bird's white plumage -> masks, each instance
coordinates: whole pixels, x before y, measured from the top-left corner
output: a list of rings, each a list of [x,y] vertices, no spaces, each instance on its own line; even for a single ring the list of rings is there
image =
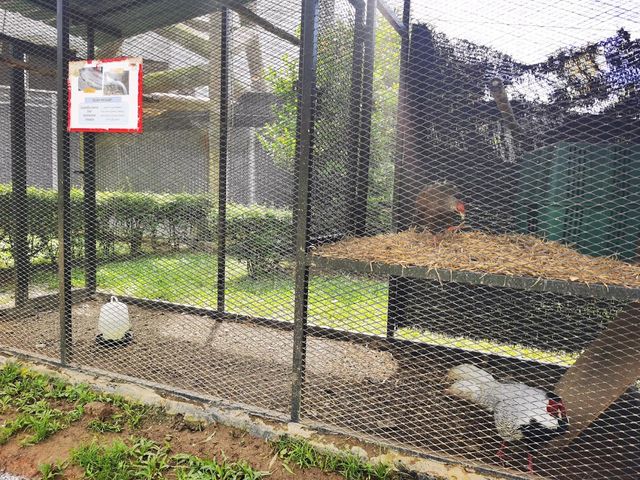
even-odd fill
[[[505,441],[512,441],[522,439],[524,435],[522,429],[533,421],[539,423],[542,427],[553,430],[560,428],[559,419],[547,413],[548,397],[544,390],[518,383],[500,383],[490,374],[479,368],[469,364],[464,364],[453,368],[449,372],[448,377],[456,381],[447,389],[447,393],[464,399],[476,404],[488,411],[494,413],[495,424],[499,434]]]
[[[496,382],[495,378],[488,372],[472,364],[462,364],[450,369],[447,375],[450,380],[471,380],[480,383],[492,384]]]
[[[494,410],[494,419],[497,431],[504,440],[510,441],[522,439],[524,435],[521,428],[528,425],[534,420],[544,427],[553,430],[559,428],[559,423],[558,418],[547,413],[547,409],[548,400],[545,395],[544,399],[531,397],[515,398],[506,398],[498,402]]]

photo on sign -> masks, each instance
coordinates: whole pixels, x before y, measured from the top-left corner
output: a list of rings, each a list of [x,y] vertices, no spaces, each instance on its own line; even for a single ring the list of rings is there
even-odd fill
[[[90,66],[79,69],[78,91],[88,93],[94,93],[103,89],[103,68],[100,66]]]
[[[129,89],[129,71],[124,70],[120,71],[109,71],[105,73],[104,80],[104,95],[128,95]]]

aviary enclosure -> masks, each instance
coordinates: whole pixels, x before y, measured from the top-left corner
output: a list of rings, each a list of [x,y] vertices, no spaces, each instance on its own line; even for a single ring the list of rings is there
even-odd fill
[[[519,382],[560,393],[568,411],[569,430],[536,451],[534,474],[554,478],[637,478],[640,470],[640,317],[636,303],[640,298],[640,153],[638,8],[595,2],[490,2],[477,9],[471,3],[376,0],[138,0],[89,1],[13,0],[0,3],[2,55],[0,59],[0,178],[1,277],[0,346],[5,351],[118,376],[174,392],[235,405],[264,416],[316,425],[421,455],[517,477],[528,470],[522,442],[512,442],[503,461],[494,454],[500,442],[492,413],[449,393],[448,369],[466,363],[481,367],[501,382]],[[121,57],[143,57],[143,130],[141,134],[67,133],[68,61]],[[113,294],[130,307],[133,341],[116,347],[96,343],[99,309]],[[456,192],[439,235],[425,231],[425,204],[415,203],[426,187],[444,184]]]

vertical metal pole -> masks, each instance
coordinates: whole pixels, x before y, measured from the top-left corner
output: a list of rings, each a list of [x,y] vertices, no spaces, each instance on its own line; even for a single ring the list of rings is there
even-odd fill
[[[397,210],[399,206],[398,198],[399,192],[402,187],[401,182],[406,181],[403,176],[403,172],[405,157],[406,113],[406,87],[410,41],[410,0],[404,0],[403,23],[405,29],[401,39],[400,72],[398,98],[396,149],[396,161],[394,173],[394,178],[392,210],[392,230],[396,232],[403,229],[406,225],[399,225]],[[387,337],[393,337],[397,328],[398,320],[403,314],[403,295],[400,294],[403,282],[412,281],[391,276],[389,280],[388,313],[387,324]]]
[[[217,285],[217,310],[221,313],[225,311],[226,265],[226,228],[227,176],[228,133],[229,69],[229,12],[227,8],[223,8],[221,14],[220,75],[220,123],[219,152],[218,199],[218,227],[217,238],[218,242]]]
[[[71,215],[70,192],[71,185],[70,150],[69,133],[67,132],[68,92],[69,28],[69,0],[57,0],[57,13],[56,17],[57,35],[57,151],[58,185],[58,236],[59,246],[58,261],[59,295],[60,345],[61,364],[67,364],[71,355],[72,335],[71,270]]]
[[[15,307],[25,306],[28,300],[30,269],[30,263],[28,247],[28,236],[29,226],[28,219],[29,213],[27,195],[27,162],[26,139],[25,72],[21,67],[13,67],[11,74],[10,107],[11,141],[12,217],[13,217],[12,250],[16,275],[15,296]],[[24,50],[16,45],[12,46],[12,56],[23,62]]]
[[[396,136],[396,167],[394,171],[394,176],[392,218],[392,223],[393,231],[396,232],[406,227],[399,224],[398,215],[399,201],[398,197],[402,186],[401,182],[406,181],[403,177],[403,172],[405,157],[405,140],[407,127],[406,94],[406,87],[409,56],[410,40],[410,0],[405,0],[403,11],[403,23],[405,30],[401,38],[400,71],[399,81],[398,102]]]
[[[373,108],[373,74],[375,55],[375,28],[377,0],[367,0],[367,7],[364,42],[363,82],[361,120],[358,138],[358,168],[356,173],[357,191],[354,208],[356,215],[354,219],[355,231],[356,236],[365,235],[366,227],[367,205],[371,143],[371,128]]]
[[[358,138],[361,126],[362,117],[361,113],[362,95],[362,70],[364,49],[365,23],[365,12],[366,4],[363,2],[358,2],[355,7],[354,28],[354,41],[352,55],[352,62],[349,121],[349,125],[356,133],[356,138]],[[357,203],[359,183],[358,175],[359,167],[359,143],[357,140],[350,143],[349,150],[350,168],[353,182],[352,187],[350,203],[351,212],[350,217],[354,219],[358,217]],[[352,233],[357,236],[357,222],[352,222]]]
[[[296,172],[297,176],[297,202],[295,214],[296,221],[295,282],[294,335],[293,370],[291,417],[293,422],[299,422],[302,403],[302,390],[305,374],[307,319],[309,270],[306,263],[309,244],[310,202],[314,119],[315,112],[318,27],[318,0],[303,0],[300,59],[299,68],[300,95],[298,99],[297,156]]]
[[[97,221],[96,176],[96,133],[83,133],[84,195],[84,218],[85,240],[85,265],[86,287],[91,293],[95,293],[97,288]],[[94,31],[93,25],[87,24],[87,59],[93,59],[95,54]]]

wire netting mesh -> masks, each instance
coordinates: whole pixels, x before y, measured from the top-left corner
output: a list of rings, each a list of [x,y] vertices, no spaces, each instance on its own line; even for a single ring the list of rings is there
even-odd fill
[[[458,462],[555,478],[636,478],[640,468],[639,323],[640,169],[639,112],[640,54],[638,5],[617,6],[596,2],[495,2],[478,9],[472,2],[344,0],[183,1],[179,9],[167,1],[69,2],[69,51],[61,51],[63,62],[87,58],[143,57],[143,134],[66,133],[66,107],[58,99],[57,35],[67,27],[57,24],[55,3],[16,0],[0,4],[0,282],[0,347],[230,403]]]

